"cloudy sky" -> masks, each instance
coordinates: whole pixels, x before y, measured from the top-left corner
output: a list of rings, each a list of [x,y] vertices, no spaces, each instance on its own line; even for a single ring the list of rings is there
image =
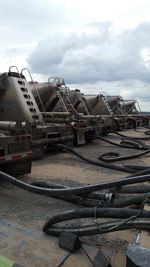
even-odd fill
[[[28,0],[24,1],[14,0],[0,0],[1,7],[0,24],[0,72],[8,71],[9,65],[17,65],[20,70],[24,67],[28,67],[36,80],[47,80],[49,76],[55,76],[64,77],[66,84],[73,88],[79,88],[85,93],[98,93],[101,91],[111,94],[120,94],[126,98],[130,99],[137,98],[145,110],[150,110],[150,69],[150,0],[144,0],[79,0]]]

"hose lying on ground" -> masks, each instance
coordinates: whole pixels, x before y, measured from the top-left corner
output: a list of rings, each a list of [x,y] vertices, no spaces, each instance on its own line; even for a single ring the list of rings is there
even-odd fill
[[[146,170],[150,170],[150,167],[148,166],[138,165],[124,164],[125,167],[132,168],[138,171]]]
[[[140,150],[145,150],[150,149],[150,146],[148,145],[147,145],[139,140],[135,140],[127,138],[121,138],[120,145],[121,143],[124,147],[129,148]]]
[[[94,138],[110,144],[118,147],[132,149],[145,150],[149,148],[149,146],[147,146],[143,143],[139,141],[135,140],[131,140],[123,138],[121,140],[120,144],[117,143],[106,139],[106,138],[99,136],[95,135]]]
[[[131,173],[133,174],[137,172],[137,170],[132,167],[133,168],[129,168],[122,165],[122,166],[117,165],[113,164],[109,164],[102,162],[98,163],[97,161],[91,160],[86,158],[82,155],[73,149],[65,145],[60,144],[56,144],[55,146],[60,149],[64,149],[65,151],[69,152],[90,164],[109,169],[117,170],[118,171]],[[148,153],[147,150],[146,152],[140,152],[145,154]],[[144,168],[143,166],[143,170],[145,170]],[[147,167],[146,168],[147,170]]]
[[[144,134],[146,135],[150,135],[150,131],[145,131]]]
[[[44,188],[32,185],[29,184],[16,179],[17,178],[12,177],[12,176],[2,172],[0,172],[0,179],[4,179],[11,184],[19,187],[27,191],[34,192],[32,193],[42,194],[55,197],[60,196],[60,194],[64,195],[69,194],[73,194],[78,195],[91,193],[91,192],[103,190],[112,188],[119,187],[126,185],[130,185],[132,184],[139,183],[143,182],[150,181],[150,174],[139,176],[124,178],[117,180],[100,183],[96,184],[81,186],[69,188],[62,188],[58,189]]]
[[[60,149],[64,150],[71,153],[84,161],[93,165],[106,168],[107,169],[118,170],[116,171],[126,172],[138,175],[137,169],[132,167],[133,168],[129,168],[123,165],[122,166],[111,164],[106,163],[102,162],[98,163],[97,161],[91,160],[86,158],[82,155],[73,149],[65,145],[59,144],[55,144],[56,147]],[[141,169],[141,174],[144,174],[145,172],[145,169],[143,165],[143,172]],[[149,172],[147,172],[145,173],[150,173],[150,170],[149,168]],[[146,168],[147,170],[147,167]]]
[[[104,194],[103,193],[103,199],[101,200],[97,199],[96,196],[96,192],[94,195],[93,191],[101,190],[106,189],[113,188],[117,186],[119,186],[136,183],[145,181],[150,180],[150,175],[139,177],[132,177],[120,180],[104,183],[94,185],[82,186],[74,188],[71,188],[59,185],[54,185],[42,182],[37,182],[31,185],[18,180],[15,178],[9,175],[0,172],[0,178],[4,179],[8,182],[21,188],[34,193],[42,194],[64,200],[80,205],[80,206],[93,207],[99,206],[104,207],[124,207],[133,205],[137,205],[141,204],[146,201],[146,199],[150,197],[150,194],[146,194],[138,196],[134,196],[129,198],[120,199],[104,198]],[[98,194],[100,198],[102,198],[101,193],[97,193],[97,196]],[[105,195],[107,195],[110,193],[106,193]],[[112,197],[112,192],[111,195]]]
[[[100,167],[104,167],[104,168],[116,170],[122,172],[134,173],[135,171],[132,169],[127,168],[122,166],[111,164],[107,164],[103,162],[100,162],[85,158],[85,157],[73,149],[65,145],[61,144],[55,144],[56,148],[62,149],[73,154],[74,155],[78,157],[84,161],[90,164]]]
[[[75,226],[69,227],[57,226],[53,226],[54,224],[66,221],[75,220],[73,219],[90,218],[96,218],[94,219],[103,218],[123,219],[127,219],[127,221],[122,222],[122,226],[127,224],[127,222],[135,220],[138,216],[139,220],[139,221],[144,219],[145,218],[150,219],[150,211],[121,208],[98,208],[98,206],[95,210],[95,208],[87,208],[70,211],[64,212],[60,214],[56,215],[55,215],[48,220],[43,227],[43,231],[47,234],[49,234],[59,236],[62,230],[67,230],[68,228],[71,233],[73,229],[74,230],[78,231],[79,235],[81,234],[80,229],[82,230],[86,229],[86,234],[94,234],[93,232],[91,233],[90,229],[91,225],[81,226],[73,227]],[[99,224],[98,226],[97,223],[93,226],[96,230],[97,227],[97,233],[101,232],[101,230],[106,230],[105,227],[99,228]],[[150,228],[150,221],[145,220],[146,226],[149,230]],[[136,221],[136,228],[140,227],[144,227],[144,225],[140,226],[141,222],[138,226]],[[113,228],[113,230],[118,228],[113,227],[111,227]],[[117,224],[115,221],[113,226]],[[107,224],[103,223],[103,226]],[[130,228],[135,227],[131,226],[130,227]]]
[[[93,225],[90,225],[82,227],[83,226],[70,228],[64,227],[57,227],[51,226],[48,228],[44,230],[43,230],[46,234],[56,236],[60,236],[61,232],[63,231],[73,233],[79,236],[86,236],[91,235],[102,234],[116,231],[132,229],[146,230],[150,230],[150,224],[149,220],[142,219],[138,219],[131,222],[129,222],[123,223],[122,220],[116,221],[115,222],[111,221],[99,224],[97,223]]]
[[[140,186],[135,185],[125,186],[121,187],[117,189],[117,192],[122,193],[133,194],[137,194],[150,193],[150,185],[148,184],[140,184]]]
[[[150,140],[150,137],[132,137],[134,136],[130,137],[125,135],[117,132],[113,132],[113,133],[122,137],[125,137],[126,139],[137,140]]]
[[[137,222],[128,222],[140,216],[139,219],[140,220],[144,218],[150,218],[150,213],[149,211],[130,209],[123,209],[108,207],[110,208],[101,208],[97,207],[92,208],[77,209],[79,210],[60,214],[53,217],[44,225],[43,230],[45,233],[50,234],[59,235],[62,230],[62,227],[58,228],[59,227],[55,228],[51,226],[55,223],[72,219],[81,218],[87,218],[85,217],[91,218],[96,216],[96,218],[102,217],[105,218],[118,218],[127,219],[126,223],[121,221],[118,224],[114,223],[110,226],[106,228],[106,222],[101,228],[96,226],[84,226],[87,228],[82,227],[81,232],[78,227],[78,233],[80,232],[80,235],[99,233],[106,232],[121,230],[131,228],[150,229],[150,223],[145,221],[142,223],[141,221]],[[117,186],[121,186],[127,184],[131,184],[140,182],[149,181],[150,179],[150,175],[143,176],[139,177],[132,177],[120,180],[103,183],[89,186],[82,186],[75,188],[60,188],[63,186],[57,185],[57,189],[44,188],[28,184],[18,180],[10,175],[0,172],[0,178],[3,179],[12,184],[28,191],[35,193],[58,197],[62,194],[63,195],[77,193],[82,194],[89,193],[93,191],[102,189],[106,189]],[[139,201],[145,201],[145,197],[150,196],[146,194],[145,196],[142,196],[135,198]],[[124,203],[126,205],[132,202],[129,199],[128,202]],[[134,204],[136,201],[131,198]]]
[[[119,161],[132,159],[140,157],[149,153],[150,153],[150,148],[149,150],[142,152],[131,155],[121,156],[119,156],[119,153],[113,152],[108,152],[103,154],[98,157],[99,160],[106,162],[114,162]]]
[[[114,162],[120,160],[132,159],[146,154],[149,153],[150,149],[150,146],[145,145],[143,142],[135,140],[131,140],[123,138],[121,140],[120,144],[110,141],[100,136],[97,136],[96,134],[95,139],[97,139],[103,141],[112,145],[118,146],[123,148],[138,149],[147,151],[143,152],[129,156],[121,157],[118,158],[119,154],[114,152],[109,152],[99,156],[98,159],[107,162]],[[150,168],[145,166],[143,166],[124,164],[123,166],[133,170],[136,172],[133,174],[137,175],[140,175],[150,173]],[[109,160],[108,156],[114,156],[112,157]],[[103,158],[106,156],[107,156],[107,158]],[[137,171],[142,171],[138,173]],[[114,157],[115,155],[115,159]],[[149,171],[146,171],[147,170]]]
[[[138,205],[143,203],[146,199],[150,197],[150,194],[145,194],[138,196],[129,197],[121,199],[121,198],[114,197],[112,193],[91,193],[91,194],[79,196],[77,195],[63,195],[57,196],[57,198],[68,201],[81,206],[94,207],[98,206],[105,207],[124,207],[134,205]],[[32,185],[39,186],[45,188],[54,188],[55,184],[50,183],[42,181],[40,182],[36,182],[32,183]],[[58,188],[70,188],[64,186],[58,185]]]
[[[135,170],[135,173],[128,176],[126,177],[140,176],[148,174],[150,174],[150,168],[144,167],[143,168],[143,169],[139,171],[138,169],[138,172],[136,168],[133,169]],[[133,166],[134,167],[134,164]]]

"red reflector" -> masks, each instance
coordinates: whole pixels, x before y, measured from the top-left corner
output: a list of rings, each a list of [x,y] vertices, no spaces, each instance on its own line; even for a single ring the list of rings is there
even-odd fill
[[[20,136],[16,136],[15,141],[18,142],[20,141]]]
[[[25,141],[26,140],[26,136],[21,136],[21,141]]]
[[[27,137],[28,142],[30,139],[31,141],[31,136],[29,134]]]

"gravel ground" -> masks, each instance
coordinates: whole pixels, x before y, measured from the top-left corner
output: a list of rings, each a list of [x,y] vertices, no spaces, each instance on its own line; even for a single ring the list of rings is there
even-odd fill
[[[81,184],[89,184],[118,179],[127,176],[128,174],[102,168],[88,164],[79,159],[73,155],[63,152],[52,152],[46,155],[46,157],[38,161],[33,162],[31,174],[20,178],[22,180],[28,182],[42,180],[52,181],[71,186],[75,186]],[[72,204],[54,198],[38,195],[23,191],[22,189],[1,184],[0,211],[0,215],[2,219],[6,219],[19,224],[21,226],[40,230],[45,222],[50,216],[68,210],[76,208],[76,206]],[[94,242],[97,246],[101,246],[118,251],[119,250],[123,251],[129,242],[133,239],[135,232],[132,230],[132,234],[128,232],[118,233],[88,238],[87,237],[88,242]],[[109,151],[118,152],[122,155],[134,153],[137,151],[124,149],[112,146],[101,141],[96,141],[77,148],[75,149],[88,158],[96,160],[99,155]],[[130,160],[130,164],[149,165],[149,155],[134,160]],[[124,134],[132,136],[141,136],[143,133],[132,131],[123,131]],[[108,139],[117,142],[120,138],[115,135],[105,137]]]

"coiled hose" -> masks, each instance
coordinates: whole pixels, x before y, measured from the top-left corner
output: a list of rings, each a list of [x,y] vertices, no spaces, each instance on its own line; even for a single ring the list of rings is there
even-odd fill
[[[82,235],[93,234],[97,232],[107,232],[121,230],[131,228],[139,227],[139,229],[150,229],[150,223],[143,221],[143,223],[140,222],[142,221],[132,222],[129,223],[129,219],[131,221],[139,216],[140,220],[144,218],[150,218],[150,212],[142,210],[141,211],[133,209],[128,209],[112,208],[110,204],[108,208],[99,208],[97,204],[97,206],[93,208],[89,208],[79,209],[77,211],[73,211],[56,215],[49,220],[43,227],[43,231],[48,234],[59,235],[62,230],[62,227],[58,228],[59,227],[53,227],[53,224],[63,221],[75,219],[80,218],[87,218],[85,217],[91,218],[96,216],[97,218],[101,217],[105,218],[126,219],[128,220],[124,222],[120,221],[118,224],[114,223],[110,226],[106,228],[106,222],[101,228],[96,226],[86,226],[81,228],[81,231],[77,231]],[[57,197],[64,196],[72,194],[85,194],[90,193],[94,191],[112,188],[113,187],[120,186],[142,182],[146,181],[150,181],[150,175],[141,176],[137,177],[131,177],[120,180],[112,181],[99,184],[78,187],[74,188],[70,188],[58,185],[56,187],[58,188],[43,188],[40,186],[30,185],[24,182],[20,181],[13,177],[5,173],[0,172],[0,178],[5,180],[13,185],[17,186],[27,191],[40,194]],[[139,200],[143,202],[148,195],[148,198],[150,194],[145,194],[145,195],[133,198],[127,200],[122,200],[121,206],[127,205],[135,202]]]
[[[149,220],[142,220],[145,218],[150,220],[150,211],[130,209],[124,208],[96,208],[96,210],[93,208],[83,208],[85,209],[81,209],[70,211],[64,212],[60,214],[54,216],[49,219],[44,225],[42,230],[47,234],[58,236],[60,235],[61,231],[66,230],[64,231],[74,232],[78,233],[79,236],[95,234],[96,233],[102,233],[104,232],[117,230],[117,224],[118,222],[113,222],[111,226],[107,225],[107,221],[100,226],[99,224],[89,225],[77,227],[71,226],[73,227],[54,226],[54,224],[66,221],[75,220],[73,219],[90,218],[103,218],[124,219],[128,219],[124,221],[119,221],[119,225],[125,227],[118,228],[118,230],[121,230],[131,228],[146,229],[150,229],[150,222]],[[136,219],[138,216],[139,220],[133,222],[128,224],[128,222]]]
[[[122,172],[134,173],[135,171],[131,168],[132,169],[125,167],[113,164],[107,164],[103,162],[97,162],[97,161],[86,158],[78,152],[71,148],[65,145],[61,144],[55,144],[55,147],[60,149],[63,150],[64,150],[71,153],[84,161],[90,164],[100,167],[104,167],[104,168],[116,170]]]
[[[149,148],[149,146],[147,146],[143,143],[138,140],[139,141],[135,140],[131,140],[123,138],[121,140],[120,144],[117,143],[106,139],[107,138],[102,137],[98,135],[95,135],[94,138],[110,144],[118,147],[132,149],[145,150]]]
[[[150,149],[148,150],[140,153],[132,154],[134,155],[119,156],[119,153],[113,152],[111,152],[105,153],[99,156],[98,159],[105,162],[114,162],[119,161],[132,159],[140,157],[149,153],[150,153]]]
[[[103,162],[97,163],[99,162],[89,159],[86,158],[78,152],[71,148],[65,145],[61,144],[55,144],[56,147],[61,150],[65,150],[65,151],[69,152],[78,157],[84,161],[88,163],[96,166],[103,167],[109,169],[118,170],[116,171],[126,172],[138,175],[137,168],[132,167],[132,165],[129,166],[131,167],[123,166],[125,165],[119,166],[121,165],[110,164]],[[141,174],[150,173],[150,169],[148,170],[146,169],[148,168],[143,166],[143,170],[141,170]],[[147,152],[140,152],[146,154],[149,152],[145,151]],[[135,156],[136,158],[136,155]],[[100,161],[100,158],[99,159]]]

